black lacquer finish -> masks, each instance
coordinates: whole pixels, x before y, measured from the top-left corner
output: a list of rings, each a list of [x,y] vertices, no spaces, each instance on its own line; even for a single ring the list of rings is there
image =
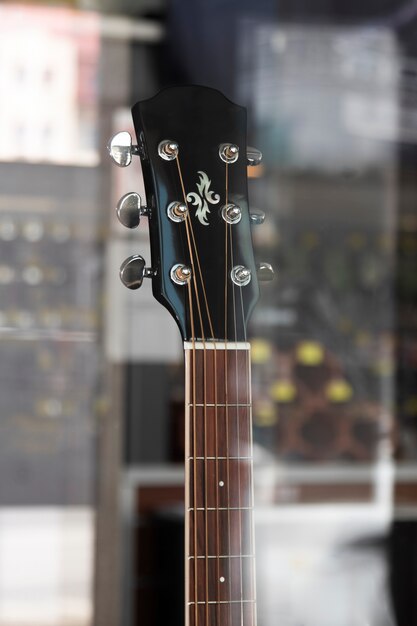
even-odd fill
[[[152,265],[156,273],[152,280],[154,297],[168,308],[178,323],[184,340],[192,339],[192,329],[189,311],[188,287],[172,283],[170,270],[177,263],[191,265],[185,223],[169,220],[167,213],[168,204],[175,201],[184,202],[177,160],[167,161],[158,155],[158,145],[167,138],[179,144],[179,161],[186,194],[195,193],[199,196],[197,185],[201,180],[201,172],[207,175],[210,182],[208,190],[213,203],[208,202],[209,211],[201,223],[196,214],[195,195],[188,203],[196,247],[200,263],[215,340],[245,340],[247,322],[259,295],[255,264],[253,255],[248,204],[246,158],[246,110],[228,100],[219,91],[199,86],[167,88],[153,98],[137,103],[132,110],[138,143],[143,154],[142,163],[146,189],[151,241]],[[230,143],[239,146],[239,159],[228,167],[228,202],[238,205],[243,213],[239,223],[228,226],[227,312],[225,316],[225,248],[226,224],[221,215],[221,208],[226,202],[226,165],[219,157],[219,144]],[[197,308],[194,294],[195,339],[212,337],[202,291],[202,287],[195,257],[194,261],[203,318],[203,331],[198,321]],[[239,264],[251,269],[252,279],[247,286],[237,287],[231,282],[230,269]],[[225,317],[227,317],[227,329],[225,333]]]

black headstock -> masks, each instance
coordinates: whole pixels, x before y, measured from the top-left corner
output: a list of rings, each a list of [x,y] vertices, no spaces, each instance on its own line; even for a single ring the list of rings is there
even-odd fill
[[[119,165],[130,164],[129,154],[138,154],[141,158],[147,198],[147,208],[140,207],[137,194],[127,194],[118,205],[118,214],[121,222],[130,227],[138,225],[140,213],[149,217],[152,263],[152,269],[145,269],[142,257],[131,257],[121,267],[121,278],[131,289],[140,286],[144,275],[152,278],[153,294],[172,314],[178,323],[184,340],[194,340],[245,341],[247,323],[259,296],[257,272],[253,254],[247,187],[247,163],[256,164],[262,156],[254,149],[247,154],[245,109],[231,102],[216,90],[198,86],[166,88],[153,98],[137,103],[132,110],[138,145],[131,146],[127,134],[110,144],[111,154]]]

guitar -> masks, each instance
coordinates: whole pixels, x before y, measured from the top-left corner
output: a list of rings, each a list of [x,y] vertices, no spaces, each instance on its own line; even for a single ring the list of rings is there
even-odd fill
[[[253,501],[250,346],[247,339],[248,321],[259,296],[258,278],[271,279],[274,272],[269,264],[256,265],[252,249],[251,224],[262,223],[265,215],[248,211],[247,165],[256,166],[262,159],[260,151],[246,147],[246,110],[226,99],[219,91],[199,86],[167,88],[153,98],[137,103],[132,110],[138,145],[134,145],[128,132],[117,133],[109,145],[109,152],[116,164],[122,167],[129,165],[133,156],[140,156],[146,190],[146,207],[134,191],[123,196],[116,209],[121,223],[130,228],[138,226],[141,216],[147,216],[149,222],[152,262],[149,268],[141,256],[134,255],[125,260],[120,269],[121,280],[130,289],[138,289],[145,278],[151,278],[154,297],[168,309],[178,324],[184,344],[186,381],[185,526],[185,613],[187,626],[256,626]]]

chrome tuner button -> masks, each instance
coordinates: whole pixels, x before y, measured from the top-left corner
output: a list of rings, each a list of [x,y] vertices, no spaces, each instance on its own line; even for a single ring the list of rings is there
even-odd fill
[[[262,160],[262,156],[263,156],[261,151],[255,148],[251,147],[248,146],[247,149],[246,153],[247,159],[247,165],[250,166],[256,166],[260,164]]]
[[[120,278],[123,284],[128,288],[134,290],[140,288],[145,277],[150,278],[154,276],[155,274],[154,270],[145,267],[145,261],[141,255],[132,255],[123,262],[120,268]]]
[[[267,282],[273,280],[274,276],[274,271],[272,267],[269,263],[259,263],[257,266],[257,272],[258,278],[260,281]]]
[[[250,269],[246,268],[247,267],[240,265],[236,265],[238,266],[233,267],[231,271],[231,278],[234,284],[240,287],[248,285],[251,280],[251,273]]]
[[[172,140],[164,140],[159,143],[158,148],[158,153],[161,158],[165,160],[170,161],[174,160],[178,157],[179,148],[178,144]]]
[[[224,205],[221,210],[222,217],[227,223],[232,224],[236,224],[241,221],[242,213],[240,207],[232,203]]]
[[[135,192],[131,192],[124,195],[119,201],[116,208],[117,216],[121,224],[130,229],[137,228],[140,222],[140,217],[143,215],[148,215],[147,207],[141,206],[141,196]]]
[[[219,145],[219,155],[222,161],[226,163],[232,163],[236,162],[239,156],[239,148],[237,145],[229,143],[224,143]]]
[[[112,137],[108,145],[108,151],[112,159],[118,166],[123,167],[130,165],[132,159],[132,155],[135,155],[139,153],[138,146],[132,145],[132,139],[130,133],[126,131],[121,131]]]
[[[185,285],[190,281],[192,274],[191,268],[183,264],[176,264],[171,268],[170,275],[172,281],[176,284],[181,286]]]
[[[261,225],[264,223],[265,219],[265,214],[264,212],[259,210],[260,211],[254,211],[250,213],[250,221],[251,225]]]

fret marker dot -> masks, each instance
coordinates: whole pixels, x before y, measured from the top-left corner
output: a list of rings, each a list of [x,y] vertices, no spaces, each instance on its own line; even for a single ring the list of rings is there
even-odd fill
[[[219,484],[220,487],[223,487],[224,486],[224,482],[222,481],[220,481]]]
[[[225,578],[222,576],[223,577],[219,577],[221,578],[219,579],[221,583],[225,582]]]

